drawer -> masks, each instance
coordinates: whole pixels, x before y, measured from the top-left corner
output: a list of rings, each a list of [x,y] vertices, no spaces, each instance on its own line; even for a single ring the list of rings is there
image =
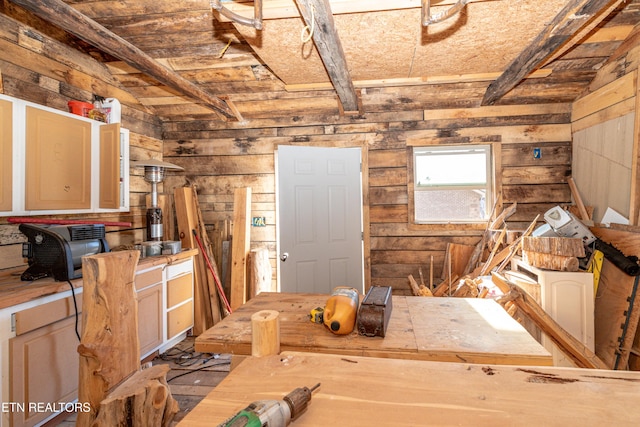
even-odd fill
[[[15,313],[15,329],[16,335],[21,335],[39,328],[53,323],[71,316],[76,316],[76,311],[75,306],[77,305],[79,314],[82,310],[82,293],[77,290],[75,296],[76,300],[75,305],[72,296],[53,301],[45,304],[20,311]]]
[[[167,312],[167,339],[170,339],[193,326],[193,301],[188,302]]]
[[[192,267],[193,263],[192,263],[191,259],[177,263],[168,265],[166,268],[166,276],[167,280],[171,279],[185,273],[192,272],[193,268]]]
[[[193,287],[192,274],[186,274],[173,279],[172,279],[167,282],[167,308],[172,307],[193,297]]]
[[[156,284],[162,282],[162,268],[158,267],[153,269],[141,272],[136,274],[134,279],[135,283],[135,289],[138,290],[143,289],[151,285]]]

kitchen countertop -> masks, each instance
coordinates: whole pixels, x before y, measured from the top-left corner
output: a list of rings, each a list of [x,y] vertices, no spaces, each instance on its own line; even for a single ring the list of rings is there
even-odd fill
[[[46,296],[66,291],[70,289],[70,284],[65,281],[56,281],[50,277],[34,281],[21,281],[20,276],[27,266],[23,268],[17,268],[0,271],[0,309],[6,308]],[[175,255],[162,255],[144,258],[140,259],[137,269],[139,270],[162,264],[169,264],[189,257],[194,256],[198,253],[198,249],[186,249]],[[82,288],[83,284],[81,279],[75,279],[70,281],[74,288]]]

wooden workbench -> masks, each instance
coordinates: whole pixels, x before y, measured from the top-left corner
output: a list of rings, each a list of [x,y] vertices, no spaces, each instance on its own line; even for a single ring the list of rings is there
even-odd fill
[[[297,387],[321,384],[312,397],[307,410],[293,423],[296,427],[357,426],[474,426],[527,426],[564,427],[637,426],[640,414],[637,398],[640,394],[640,372],[551,367],[526,367],[434,362],[286,352],[276,356],[249,357],[234,370],[189,413],[178,426],[193,427],[217,425],[255,400],[282,398]]]
[[[499,304],[490,299],[438,298],[403,296],[393,296],[393,309],[385,338],[360,336],[356,331],[348,335],[340,336],[332,334],[324,325],[312,323],[308,314],[314,307],[323,307],[328,296],[323,294],[261,293],[195,339],[195,351],[251,355],[251,314],[261,310],[275,310],[279,312],[281,351],[299,351],[390,358],[480,363],[531,365],[552,365],[552,355],[530,335],[519,323],[509,316]]]

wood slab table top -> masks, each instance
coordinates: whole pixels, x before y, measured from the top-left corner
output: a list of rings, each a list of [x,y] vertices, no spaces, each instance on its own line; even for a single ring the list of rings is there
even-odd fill
[[[279,400],[298,387],[319,385],[306,409],[291,425],[298,427],[358,426],[471,426],[475,427],[518,426],[568,427],[637,426],[640,420],[640,406],[636,403],[640,392],[640,372],[554,367],[531,367],[422,361],[290,352],[278,355],[246,358],[179,423],[178,427],[200,427],[217,425],[256,400]]]
[[[457,362],[549,366],[553,363],[551,354],[540,344],[496,302],[490,299],[467,298],[392,296],[393,308],[385,338],[361,336],[355,331],[347,335],[334,335],[324,325],[312,323],[308,314],[313,308],[323,307],[329,295],[324,294],[307,294],[263,292],[240,307],[220,322],[195,338],[195,349],[200,352],[251,355],[251,314],[263,310],[275,310],[279,312],[280,351],[296,351],[377,357]]]

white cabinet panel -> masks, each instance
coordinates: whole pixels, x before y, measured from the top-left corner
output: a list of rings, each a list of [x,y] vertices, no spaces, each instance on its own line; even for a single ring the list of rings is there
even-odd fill
[[[595,343],[594,308],[594,293],[593,274],[586,272],[563,272],[540,269],[529,265],[518,258],[513,259],[511,269],[528,275],[537,280],[540,286],[540,304],[547,314],[553,318],[560,326],[593,351]],[[546,335],[542,334],[542,344],[552,353],[555,366],[574,366]]]

